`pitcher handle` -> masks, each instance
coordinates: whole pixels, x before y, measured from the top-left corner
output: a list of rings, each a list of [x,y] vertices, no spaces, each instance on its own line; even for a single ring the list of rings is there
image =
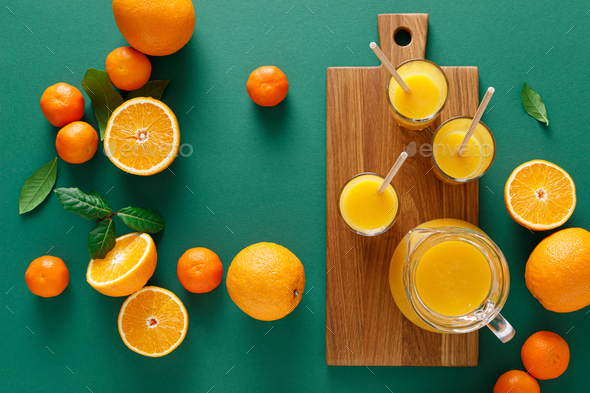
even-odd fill
[[[504,343],[506,343],[512,339],[515,335],[515,331],[511,325],[502,315],[498,313],[496,317],[487,325],[490,330]]]

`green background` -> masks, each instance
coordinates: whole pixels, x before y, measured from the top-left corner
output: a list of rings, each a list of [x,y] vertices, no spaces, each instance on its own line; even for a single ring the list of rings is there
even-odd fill
[[[132,205],[156,210],[166,219],[166,230],[154,236],[159,254],[158,268],[149,283],[172,290],[182,299],[190,315],[189,331],[183,345],[160,360],[143,357],[124,347],[117,330],[117,316],[124,299],[104,297],[84,282],[88,256],[86,242],[92,223],[62,209],[54,194],[30,214],[18,215],[18,200],[22,184],[31,173],[57,155],[54,146],[56,130],[42,115],[38,102],[45,87],[61,81],[78,87],[88,67],[103,69],[106,55],[116,47],[127,45],[114,22],[110,1],[49,2],[5,0],[0,10],[1,183],[0,194],[3,233],[0,239],[1,390],[36,392],[98,392],[341,391],[414,392],[441,391],[490,391],[499,375],[511,369],[522,369],[519,351],[527,336],[539,330],[551,330],[565,337],[571,348],[571,365],[558,380],[540,382],[543,391],[587,391],[590,349],[588,308],[564,315],[544,310],[524,286],[524,269],[529,253],[547,233],[532,233],[512,222],[505,209],[502,194],[505,181],[516,166],[531,159],[544,158],[565,168],[576,182],[579,202],[566,227],[590,227],[587,116],[589,108],[590,5],[584,1],[545,2],[481,1],[317,1],[300,4],[282,0],[245,2],[236,0],[195,1],[197,24],[193,38],[183,50],[165,58],[152,58],[152,79],[172,79],[163,97],[179,119],[182,141],[194,148],[190,157],[178,157],[168,171],[146,178],[128,175],[116,168],[100,151],[88,163],[72,166],[60,160],[57,186],[102,192],[114,208]],[[325,363],[325,77],[328,66],[373,66],[379,63],[367,44],[377,40],[377,13],[420,12],[430,13],[427,57],[440,65],[468,65],[480,67],[481,97],[487,86],[496,87],[490,112],[483,117],[497,137],[498,153],[495,164],[480,184],[480,225],[505,252],[513,276],[510,296],[502,313],[516,327],[517,335],[509,344],[502,344],[485,328],[480,335],[480,365],[472,368],[327,367]],[[176,261],[187,248],[202,246],[217,252],[227,270],[232,258],[245,246],[262,241],[276,242],[292,250],[305,265],[307,283],[302,302],[287,318],[273,322],[259,322],[243,314],[230,300],[224,283],[210,294],[196,295],[183,290],[176,276]],[[62,295],[47,300],[30,294],[23,276],[31,260],[50,251],[68,264],[71,282]],[[280,67],[289,78],[290,90],[285,102],[273,108],[260,108],[251,102],[244,88],[250,71],[268,63]],[[550,127],[545,127],[524,113],[519,92],[525,80],[542,96],[549,111]],[[88,98],[84,120],[96,125]],[[119,236],[130,230],[117,220]]]

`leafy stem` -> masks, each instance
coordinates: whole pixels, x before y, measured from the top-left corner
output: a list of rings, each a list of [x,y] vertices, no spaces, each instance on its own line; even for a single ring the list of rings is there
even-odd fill
[[[113,219],[116,215],[129,227],[134,230],[139,232],[154,233],[161,231],[165,226],[163,219],[156,213],[151,210],[133,207],[129,206],[121,209],[117,212],[113,212],[109,204],[99,193],[94,191],[88,194],[86,194],[77,188],[59,188],[54,191],[65,210],[75,213],[89,220],[97,219],[96,224],[89,234],[88,241],[88,247],[91,258],[96,259],[103,259],[113,249],[116,244],[116,237],[115,223]]]
[[[115,216],[119,213],[115,213],[111,212],[112,213],[108,215],[108,216],[101,219],[97,220],[97,223],[99,223],[105,220],[110,219],[114,216]]]

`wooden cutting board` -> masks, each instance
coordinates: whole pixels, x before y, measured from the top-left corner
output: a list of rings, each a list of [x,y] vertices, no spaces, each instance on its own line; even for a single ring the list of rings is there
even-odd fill
[[[393,182],[400,195],[401,211],[396,223],[387,233],[374,237],[359,236],[347,229],[339,216],[337,208],[339,191],[345,182],[358,173],[369,171],[385,176],[405,146],[414,141],[419,146],[431,143],[432,131],[409,131],[398,127],[391,114],[386,97],[387,69],[382,65],[378,67],[330,67],[327,71],[327,231],[326,316],[326,361],[328,365],[421,366],[476,366],[478,362],[478,332],[460,335],[436,334],[420,329],[407,320],[396,306],[390,292],[388,275],[390,260],[398,243],[407,232],[425,221],[440,218],[459,218],[478,225],[478,181],[458,186],[444,185],[433,173],[431,158],[417,154],[407,160]],[[427,36],[428,14],[384,14],[378,16],[379,46],[394,65],[413,58],[424,58]],[[458,115],[474,116],[479,100],[478,68],[474,67],[443,67],[449,80],[449,100],[439,119],[430,128],[434,132],[442,121]],[[407,30],[412,38],[409,45],[401,47],[394,42],[394,35],[401,29]],[[367,41],[366,50],[371,51]]]

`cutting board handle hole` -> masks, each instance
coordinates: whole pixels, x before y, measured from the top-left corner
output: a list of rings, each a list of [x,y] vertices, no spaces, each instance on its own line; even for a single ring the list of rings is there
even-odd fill
[[[400,27],[395,30],[394,35],[394,40],[400,47],[404,47],[409,45],[410,44],[412,40],[412,36],[410,32],[407,28],[403,27]]]

